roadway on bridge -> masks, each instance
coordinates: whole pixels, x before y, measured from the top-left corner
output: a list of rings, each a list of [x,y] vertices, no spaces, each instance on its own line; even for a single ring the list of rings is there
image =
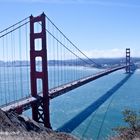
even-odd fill
[[[91,75],[87,77],[80,79],[76,81],[74,81],[70,83],[63,85],[59,87],[54,88],[49,91],[49,95],[50,99],[56,98],[56,97],[68,92],[69,91],[79,87],[90,82],[106,75],[116,71],[119,70],[123,69],[129,66],[123,65],[125,66],[120,66],[113,68],[105,70],[96,74]],[[28,109],[30,108],[32,103],[37,101],[41,98],[36,97],[38,98],[33,97],[29,96],[31,97],[27,97],[5,105],[1,106],[1,109],[4,111],[14,110],[18,108],[22,108],[23,110],[23,111]],[[39,95],[39,96],[43,96],[40,92]]]

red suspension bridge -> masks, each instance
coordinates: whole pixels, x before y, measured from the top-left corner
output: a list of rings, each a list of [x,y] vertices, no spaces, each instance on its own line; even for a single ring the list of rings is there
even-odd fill
[[[31,16],[26,18],[15,24],[5,29],[0,32],[0,43],[1,47],[0,56],[0,94],[1,92],[0,101],[1,109],[5,111],[15,110],[17,113],[21,113],[27,109],[32,108],[32,118],[36,121],[43,124],[47,127],[51,128],[50,117],[49,104],[50,100],[56,97],[66,93],[87,83],[102,77],[106,75],[121,69],[125,69],[127,74],[129,74],[131,70],[130,68],[131,64],[130,55],[130,49],[127,47],[126,52],[125,63],[119,64],[115,67],[112,67],[108,69],[100,69],[103,67],[90,58],[71,42],[55,24],[54,24],[44,13],[36,17]],[[90,66],[90,74],[83,70],[84,71],[78,70],[81,68],[86,68]],[[99,72],[94,73],[96,72],[92,69],[96,67],[100,68]]]

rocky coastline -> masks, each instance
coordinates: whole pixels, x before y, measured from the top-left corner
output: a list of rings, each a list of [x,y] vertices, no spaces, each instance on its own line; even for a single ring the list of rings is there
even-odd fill
[[[10,111],[11,112],[3,112],[1,109],[0,112],[0,140],[77,140],[79,139],[69,134],[60,132],[56,132],[50,129],[46,128],[29,118],[22,115],[19,115],[14,112]]]

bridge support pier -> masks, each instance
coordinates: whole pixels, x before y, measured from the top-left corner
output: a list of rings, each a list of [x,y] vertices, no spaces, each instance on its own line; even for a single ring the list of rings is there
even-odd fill
[[[126,73],[130,73],[130,48],[126,48],[126,65],[128,65],[126,68]]]
[[[49,92],[48,85],[48,74],[47,57],[47,53],[46,34],[46,18],[44,13],[39,16],[35,17],[34,18],[31,14],[30,19],[30,63],[31,81],[31,95],[34,97],[39,98],[39,100],[37,103],[33,103],[32,106],[32,118],[36,121],[40,123],[44,124],[45,127],[51,128],[50,122],[49,103],[49,99],[48,90]],[[39,97],[38,93],[39,89],[38,90],[37,80],[40,80],[42,85],[42,89],[41,89],[43,93],[43,97]],[[36,33],[35,30],[35,24],[40,24],[41,28],[41,31]],[[41,71],[38,71],[36,66],[38,61],[37,58],[39,58],[39,60],[41,63]],[[41,50],[39,47],[39,51],[37,48],[36,40],[40,41],[41,46]]]

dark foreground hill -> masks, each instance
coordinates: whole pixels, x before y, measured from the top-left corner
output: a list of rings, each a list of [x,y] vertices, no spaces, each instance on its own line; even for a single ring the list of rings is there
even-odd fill
[[[126,129],[118,135],[110,138],[109,140],[140,140],[140,127],[138,130],[128,129]]]
[[[51,130],[46,128],[34,121],[26,117],[21,115],[17,115],[16,113],[12,112],[6,113],[1,110],[0,111],[0,140],[76,140],[78,139],[68,134],[64,133],[55,132]]]

